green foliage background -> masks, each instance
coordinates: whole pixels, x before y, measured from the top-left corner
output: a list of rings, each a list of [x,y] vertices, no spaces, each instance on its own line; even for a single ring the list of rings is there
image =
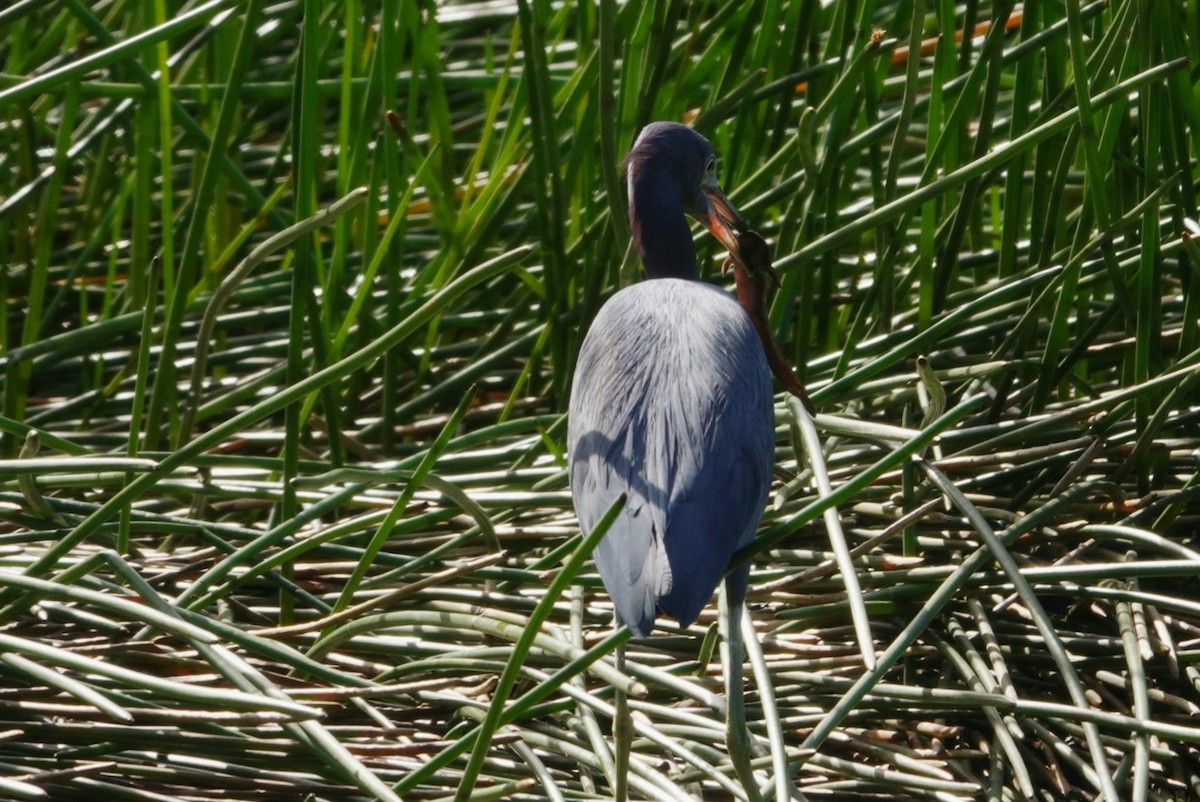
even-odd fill
[[[687,120],[715,143],[724,188],[773,246],[783,280],[770,319],[817,401],[834,496],[818,493],[792,410],[780,395],[778,489],[755,560],[754,618],[765,647],[750,701],[757,734],[796,760],[795,780],[808,799],[1179,799],[1200,794],[1192,717],[1200,703],[1195,544],[1200,357],[1196,203],[1200,13],[1195,0],[1027,3],[876,0],[601,3],[211,0],[207,2],[20,0],[0,10],[0,372],[0,605],[0,795],[31,799],[336,797],[587,798],[610,787],[606,708],[614,682],[605,598],[586,566],[566,494],[562,413],[582,332],[607,295],[639,274],[629,250],[620,161],[640,127],[653,119]],[[643,693],[633,792],[646,798],[743,797],[724,758],[711,618],[631,648],[629,673]],[[821,514],[834,502],[855,555],[878,650],[900,662],[865,676]],[[717,246],[697,235],[708,279],[721,283]],[[491,742],[478,782],[463,761],[482,738]],[[1009,556],[1027,578],[994,568]]]

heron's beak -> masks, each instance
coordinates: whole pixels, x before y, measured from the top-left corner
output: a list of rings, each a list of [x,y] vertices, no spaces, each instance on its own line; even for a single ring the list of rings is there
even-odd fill
[[[717,182],[710,178],[702,184],[701,189],[709,203],[706,224],[711,233],[725,246],[736,259],[739,252],[738,234],[748,229],[748,225],[726,196]]]

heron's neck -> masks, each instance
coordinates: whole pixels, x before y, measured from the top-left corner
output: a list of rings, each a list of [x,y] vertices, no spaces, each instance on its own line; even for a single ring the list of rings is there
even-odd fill
[[[648,278],[666,278],[699,279],[696,255],[691,233],[678,191],[670,177],[662,172],[631,171],[629,176],[630,214],[631,232]]]

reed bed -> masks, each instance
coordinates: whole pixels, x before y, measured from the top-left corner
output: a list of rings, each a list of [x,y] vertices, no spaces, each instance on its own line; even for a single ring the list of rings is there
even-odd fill
[[[565,470],[565,402],[582,333],[606,296],[638,275],[626,228],[619,161],[639,127],[653,119],[688,120],[714,142],[729,195],[773,245],[782,280],[770,318],[817,403],[816,439],[796,401],[777,396],[777,483],[751,559],[748,710],[767,786],[774,753],[788,755],[796,799],[821,800],[1180,800],[1200,798],[1200,480],[1200,282],[1196,201],[1200,8],[1189,2],[673,2],[284,2],[19,2],[0,9],[0,373],[0,798],[60,800],[611,799],[613,692],[626,689],[635,718],[631,795],[648,800],[749,799],[726,758],[715,605],[688,629],[666,621],[615,668],[619,632],[571,510]],[[833,552],[845,542],[861,589],[851,598]],[[715,244],[696,235],[708,277],[722,283]],[[872,669],[861,652],[855,622],[869,624]]]

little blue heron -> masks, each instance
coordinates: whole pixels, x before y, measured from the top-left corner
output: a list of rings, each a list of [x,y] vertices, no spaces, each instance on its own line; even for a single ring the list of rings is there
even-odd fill
[[[748,228],[716,181],[714,149],[704,137],[682,124],[660,122],[645,126],[627,157],[630,229],[648,280],[620,290],[602,308],[589,328],[579,356],[569,405],[569,476],[574,504],[582,531],[589,532],[619,495],[626,494],[625,506],[593,554],[617,616],[637,638],[647,638],[660,611],[686,626],[695,620],[724,576],[723,629],[727,706],[727,740],[740,780],[751,791],[750,742],[744,719],[740,625],[749,572],[746,562],[729,570],[732,554],[752,540],[765,505],[773,469],[774,425],[771,373],[779,356],[763,315],[761,285],[743,281],[746,258],[738,239]],[[701,281],[687,215],[705,224],[743,268],[738,277],[740,303],[724,290]]]

